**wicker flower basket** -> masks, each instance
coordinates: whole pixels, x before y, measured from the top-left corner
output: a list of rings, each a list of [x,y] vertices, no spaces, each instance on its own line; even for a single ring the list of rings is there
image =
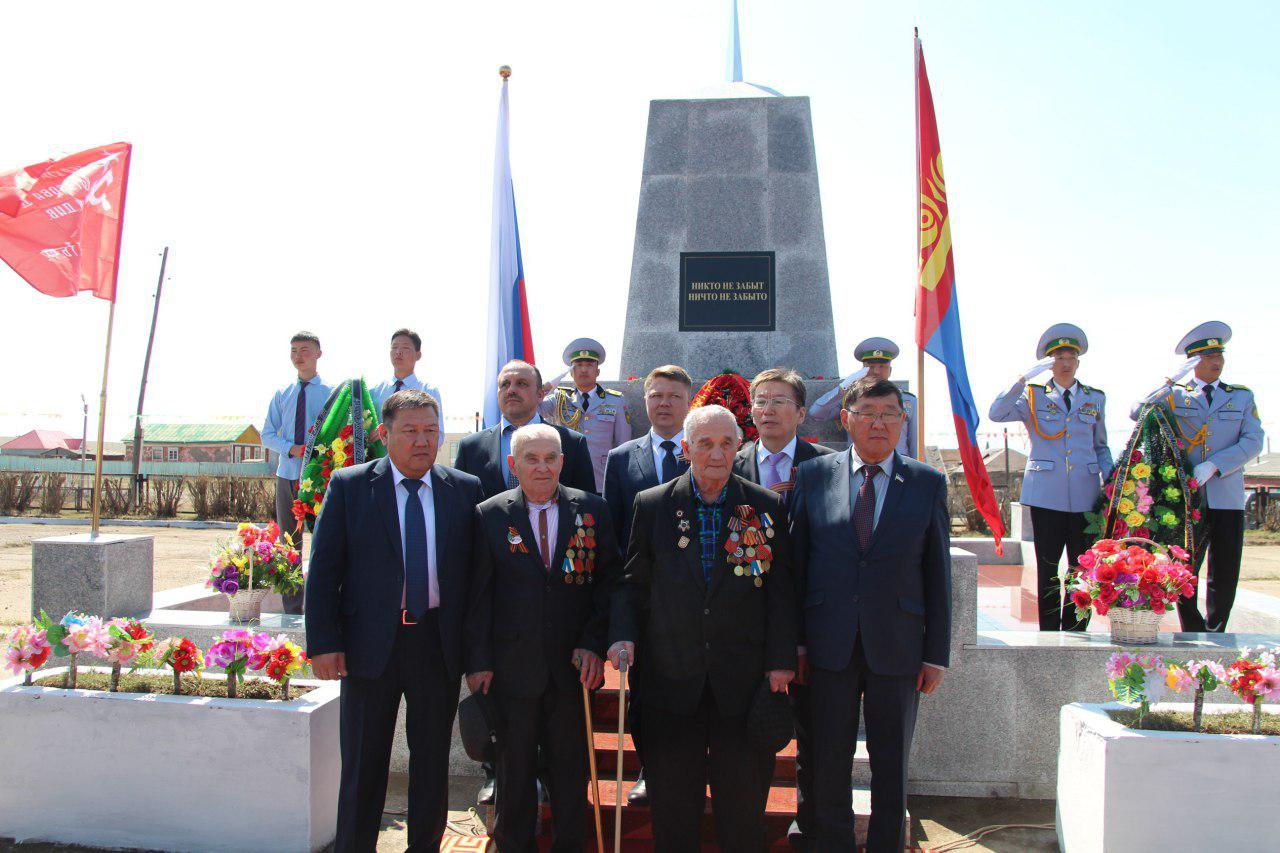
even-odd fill
[[[253,589],[243,589],[233,594],[225,594],[228,600],[230,608],[230,620],[236,622],[247,622],[261,619],[262,602],[270,590],[263,588],[255,588]]]
[[[1118,645],[1149,645],[1156,643],[1159,624],[1164,616],[1153,611],[1114,607],[1106,613],[1110,623],[1112,642]]]

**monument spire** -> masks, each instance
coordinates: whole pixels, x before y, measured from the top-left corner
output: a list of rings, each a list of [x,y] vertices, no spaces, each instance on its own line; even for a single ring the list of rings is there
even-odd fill
[[[731,21],[728,76],[729,82],[744,82],[743,76],[738,8],[738,0],[731,0]]]

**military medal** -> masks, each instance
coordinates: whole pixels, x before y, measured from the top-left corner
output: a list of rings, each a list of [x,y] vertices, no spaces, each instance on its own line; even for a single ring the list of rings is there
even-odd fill
[[[772,552],[766,542],[775,535],[773,518],[767,512],[757,515],[753,507],[746,505],[734,507],[734,513],[728,524],[731,532],[725,544],[728,562],[733,568],[734,575],[740,577],[751,577],[753,585],[759,588],[763,586],[763,577],[771,568]]]
[[[595,556],[594,519],[590,514],[577,514],[573,517],[576,529],[567,545],[562,570],[564,577],[564,582],[568,585],[576,584],[581,585],[592,582]]]
[[[685,549],[690,543],[689,537],[685,536],[681,536],[678,541],[677,544],[680,549]]]
[[[685,533],[689,532],[691,528],[690,522],[686,519],[681,519],[677,526],[680,532]]]
[[[511,553],[528,553],[528,550],[517,530],[513,527],[509,527],[507,538]]]

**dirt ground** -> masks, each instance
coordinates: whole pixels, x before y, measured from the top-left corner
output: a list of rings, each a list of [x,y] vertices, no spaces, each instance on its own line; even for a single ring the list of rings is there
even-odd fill
[[[161,527],[151,528],[104,526],[102,531],[110,533],[147,533],[155,537],[154,590],[159,591],[203,581],[208,558],[212,550],[232,535],[230,530],[199,530]],[[31,539],[87,532],[87,527],[32,524],[0,524],[0,626],[20,624],[30,620]],[[1280,545],[1245,545],[1242,567],[1241,587],[1280,597]]]

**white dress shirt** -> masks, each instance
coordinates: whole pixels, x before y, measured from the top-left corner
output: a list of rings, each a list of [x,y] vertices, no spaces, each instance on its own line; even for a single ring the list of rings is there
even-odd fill
[[[549,503],[537,504],[530,501],[525,494],[529,520],[535,537],[534,548],[541,560],[541,546],[539,537],[539,516],[542,510],[546,510],[548,548],[550,560],[554,561],[557,553],[558,514],[559,510],[557,497],[553,496]],[[556,568],[553,563],[549,570]]]
[[[663,441],[669,440],[675,443],[673,452],[678,458],[682,452],[681,444],[684,436],[683,428],[670,439],[665,439],[659,435],[651,428],[650,432],[651,448],[659,483],[662,482],[663,461],[665,456],[665,450],[660,446]]]
[[[439,608],[440,598],[437,565],[437,547],[432,478],[429,470],[422,480],[422,486],[417,491],[423,512],[427,537],[429,592],[429,608]],[[403,555],[406,549],[406,534],[405,515],[409,491],[402,483],[407,477],[387,458],[393,472],[394,488]],[[406,569],[406,582],[402,592],[402,608],[406,605],[407,595],[407,566]]]
[[[788,482],[791,478],[791,472],[794,464],[798,438],[794,435],[790,442],[780,451],[782,455],[776,462],[776,467],[780,482]],[[767,449],[762,441],[757,441],[756,461],[763,485],[766,468],[766,460],[773,454]]]
[[[1073,385],[1068,388],[1064,388],[1053,379],[1052,383],[1054,387],[1060,395],[1064,395],[1069,390],[1072,395],[1072,408],[1074,408],[1075,404],[1079,397],[1080,387],[1078,380],[1073,382]]]

